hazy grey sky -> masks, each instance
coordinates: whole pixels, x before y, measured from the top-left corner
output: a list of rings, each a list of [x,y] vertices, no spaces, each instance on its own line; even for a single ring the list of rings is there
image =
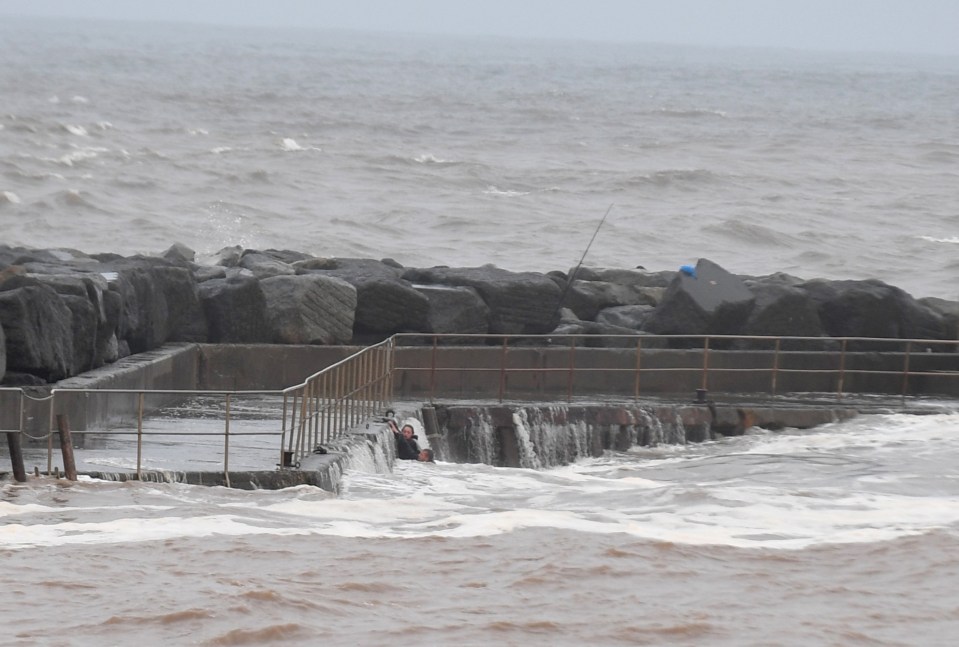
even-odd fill
[[[959,0],[151,0],[0,0],[0,14],[181,21],[236,25],[253,25],[430,33],[567,38],[753,47],[777,46],[806,49],[899,51],[959,55]]]

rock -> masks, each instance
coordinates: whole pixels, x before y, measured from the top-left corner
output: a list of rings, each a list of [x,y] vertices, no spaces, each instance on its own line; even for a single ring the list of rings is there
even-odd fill
[[[635,331],[642,330],[646,322],[655,310],[655,307],[651,305],[625,305],[605,308],[598,313],[596,317],[596,322],[601,324],[614,326]]]
[[[741,279],[731,274],[718,265],[706,259],[699,259],[694,277],[678,271],[656,310],[647,322],[646,331],[657,334],[687,334],[692,335],[721,334],[739,334],[754,305],[754,297]]]
[[[122,311],[117,333],[119,339],[126,339],[132,352],[137,353],[154,349],[168,341],[191,341],[202,342],[207,340],[206,320],[200,303],[197,285],[190,270],[186,267],[176,266],[165,260],[151,257],[131,257],[104,264],[105,268],[112,270],[116,276],[111,278],[122,300]]]
[[[644,270],[613,269],[580,267],[575,276],[576,280],[593,281],[600,281],[637,288],[642,287],[648,287],[665,288],[669,286],[676,274],[676,271],[664,271],[652,272]]]
[[[755,304],[742,330],[743,335],[818,337],[823,336],[823,329],[818,313],[817,305],[805,291],[794,286],[794,282],[777,277],[767,277],[748,281],[749,289],[755,297]],[[809,342],[787,341],[781,345],[782,350],[795,349],[808,349],[812,347]],[[740,347],[751,347],[748,342]]]
[[[943,321],[943,334],[942,339],[959,340],[959,301],[953,301],[932,297],[927,297],[917,300],[921,305],[931,309],[942,317]],[[954,352],[959,352],[959,346],[953,346]]]
[[[334,258],[326,270],[313,270],[316,274],[339,278],[351,284],[356,290],[356,309],[353,329],[361,336],[372,334],[376,338],[384,338],[396,332],[424,332],[428,330],[429,302],[426,297],[415,289],[410,282],[400,278],[402,270],[375,260]]]
[[[74,353],[71,311],[54,289],[33,279],[25,279],[20,284],[0,291],[0,323],[3,327],[6,344],[7,371],[34,374],[49,383],[77,374]],[[2,288],[7,288],[12,281],[7,281]]]
[[[801,284],[800,288],[806,292],[817,306],[817,310],[825,332],[828,336],[841,337],[904,338],[909,339],[943,339],[945,330],[943,317],[927,305],[921,304],[902,290],[878,280],[848,281],[830,281],[817,279]],[[858,342],[850,345],[850,350],[898,350],[895,345],[879,342]]]
[[[427,332],[442,334],[477,334],[484,335],[488,333],[490,310],[477,291],[469,287],[457,287],[421,285],[413,285],[415,289],[426,297],[429,305]]]
[[[595,281],[575,280],[567,291],[564,304],[573,310],[582,321],[594,321],[598,313],[603,309],[617,306],[638,305],[654,305],[655,301],[648,296],[639,286],[633,286],[602,281]]]
[[[471,287],[477,291],[490,309],[490,332],[494,334],[544,334],[552,331],[559,321],[558,307],[561,289],[552,279],[544,275],[530,272],[514,273],[489,265],[477,268],[451,268],[407,269],[402,277],[416,284],[432,284]]]
[[[334,277],[311,274],[289,276],[277,276],[260,281],[267,307],[267,318],[273,333],[273,340],[278,343],[295,344],[344,344],[349,342],[353,335],[354,313],[357,302],[357,290],[345,281]]]
[[[160,255],[161,257],[175,264],[194,263],[196,256],[195,251],[180,243],[175,243]]]
[[[296,274],[296,270],[288,263],[278,260],[266,254],[252,251],[245,251],[238,261],[238,266],[250,270],[256,278],[261,279],[283,275],[292,275]]]
[[[227,269],[222,266],[207,266],[192,264],[190,267],[195,280],[198,284],[208,280],[226,278],[227,274]]]
[[[259,281],[249,275],[235,274],[230,277],[205,281],[199,285],[198,293],[207,324],[209,341],[216,343],[268,343],[273,341],[273,334],[266,312],[266,300]]]
[[[6,342],[2,326],[0,324],[0,383],[2,383],[5,377],[7,364],[6,353]]]

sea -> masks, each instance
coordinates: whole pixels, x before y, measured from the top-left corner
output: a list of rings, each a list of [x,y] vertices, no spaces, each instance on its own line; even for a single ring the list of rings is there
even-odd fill
[[[4,16],[0,22],[0,229],[3,245],[154,255],[179,242],[211,262],[224,247],[289,249],[326,257],[391,258],[409,267],[494,265],[514,271],[566,271],[576,266],[669,270],[705,257],[740,275],[789,274],[803,278],[880,279],[915,296],[959,300],[959,58],[885,53],[844,53],[219,27],[206,25],[42,20]],[[351,462],[338,496],[310,486],[255,492],[183,485],[32,478],[25,484],[0,481],[0,645],[397,645],[864,645],[953,645],[959,630],[959,401],[928,402],[922,416],[891,409],[809,430],[750,431],[744,436],[686,445],[660,444],[537,469],[447,463]]]

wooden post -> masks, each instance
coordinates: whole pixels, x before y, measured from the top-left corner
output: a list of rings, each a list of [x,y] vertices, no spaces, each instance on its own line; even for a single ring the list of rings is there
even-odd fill
[[[60,439],[61,450],[64,464],[64,474],[67,479],[73,481],[77,481],[77,474],[72,442],[72,438],[67,418],[64,414],[57,414],[56,418]]]
[[[10,431],[6,433],[13,474],[15,481],[19,482],[23,482],[27,481],[20,441],[20,431]]]

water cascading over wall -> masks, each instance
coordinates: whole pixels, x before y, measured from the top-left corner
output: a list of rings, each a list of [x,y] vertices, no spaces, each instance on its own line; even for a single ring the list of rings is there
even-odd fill
[[[520,405],[516,406],[435,406],[438,433],[429,438],[439,460],[538,469],[568,464],[580,458],[600,456],[605,450],[624,451],[635,445],[682,444],[688,441],[700,441],[710,438],[710,420],[701,415],[690,416],[675,407],[658,406],[617,407],[550,405]]]

